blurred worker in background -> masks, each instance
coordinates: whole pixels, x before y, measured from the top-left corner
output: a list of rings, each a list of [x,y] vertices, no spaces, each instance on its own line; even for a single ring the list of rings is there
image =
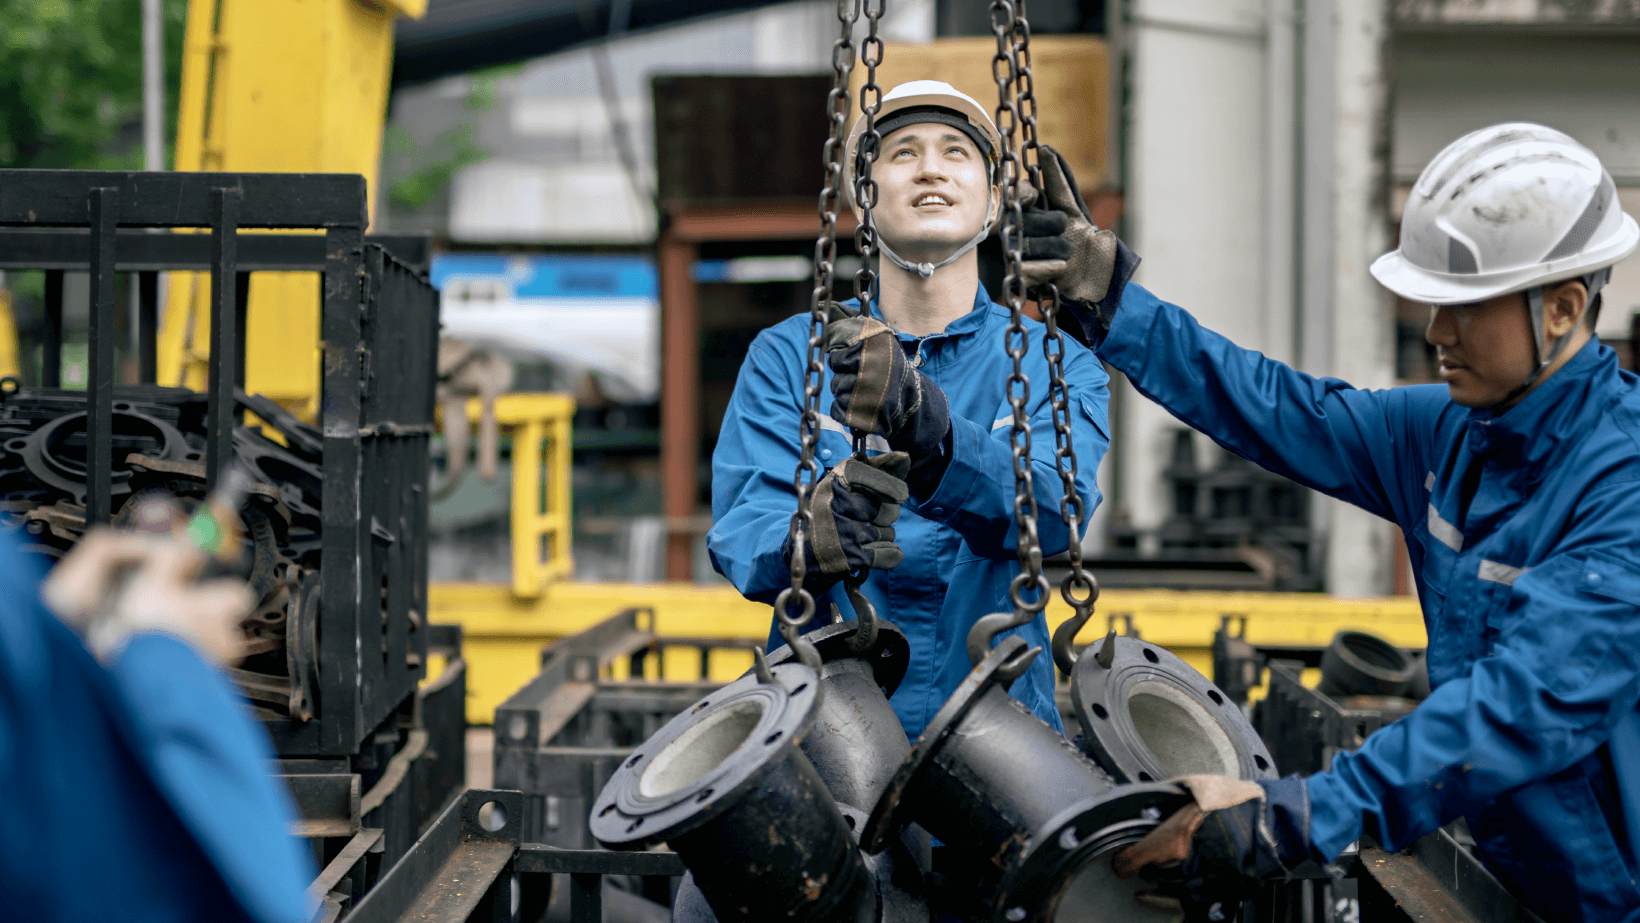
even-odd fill
[[[0,627],[0,917],[39,923],[122,920],[299,922],[313,915],[303,889],[316,876],[304,845],[287,831],[295,815],[288,795],[270,773],[271,741],[217,665],[237,661],[244,638],[239,622],[255,603],[250,589],[238,578],[194,582],[205,553],[165,535],[91,531],[42,584],[34,559],[22,553],[12,535],[0,533],[0,592],[8,601]]]
[[[806,587],[819,601],[813,627],[828,623],[833,603],[849,618],[853,610],[839,582],[853,569],[872,568],[862,590],[879,615],[899,625],[910,641],[911,666],[892,701],[908,735],[915,738],[971,668],[964,642],[969,628],[984,614],[1013,611],[1008,585],[1020,569],[1016,551],[1015,498],[1006,385],[1013,366],[1003,344],[1010,313],[980,286],[975,248],[992,230],[1000,208],[997,130],[982,105],[943,82],[913,81],[883,96],[872,176],[879,190],[873,216],[881,240],[880,296],[859,319],[830,325],[825,383],[835,399],[822,417],[815,461],[827,470],[810,503],[815,525],[805,545]],[[754,341],[739,375],[713,458],[713,516],[708,545],[714,566],[750,598],[770,604],[790,583],[788,528],[793,514],[809,325],[806,312],[765,330]],[[1084,522],[1099,500],[1093,477],[1107,446],[1107,377],[1090,351],[1067,339],[1063,367],[1070,392]],[[1054,431],[1046,386],[1030,393],[1034,482],[1043,555],[1060,554],[1072,540],[1058,515],[1063,489],[1054,468]],[[1012,686],[1012,693],[1052,727],[1061,728],[1053,696],[1052,663],[1043,656]],[[852,437],[844,422],[855,396],[882,409],[862,423],[871,463],[854,460]],[[1024,370],[1032,381],[1049,381],[1041,324],[1028,320]],[[844,188],[851,193],[859,157],[870,156],[862,120],[854,125],[845,154]],[[1041,614],[1019,632],[1042,648],[1050,642]]]
[[[1085,340],[1144,393],[1233,452],[1279,474],[1394,521],[1404,532],[1426,620],[1432,694],[1407,716],[1370,736],[1358,751],[1336,755],[1328,772],[1255,784],[1211,777],[1189,780],[1197,801],[1117,859],[1120,872],[1172,866],[1190,895],[1205,901],[1235,899],[1251,880],[1281,877],[1304,860],[1329,861],[1364,834],[1397,851],[1448,822],[1464,817],[1485,863],[1522,902],[1548,920],[1636,919],[1640,914],[1636,844],[1640,826],[1640,383],[1594,335],[1602,285],[1640,240],[1640,227],[1618,207],[1613,180],[1591,151],[1552,128],[1513,122],[1477,131],[1454,142],[1424,170],[1404,208],[1399,249],[1374,262],[1373,276],[1399,296],[1432,305],[1426,338],[1438,348],[1443,384],[1361,392],[1338,380],[1312,378],[1202,328],[1183,310],[1126,281],[1137,261],[1125,247],[1080,248],[1111,279],[1100,300],[1076,309]],[[1040,278],[1063,276],[1075,267],[1043,265]]]

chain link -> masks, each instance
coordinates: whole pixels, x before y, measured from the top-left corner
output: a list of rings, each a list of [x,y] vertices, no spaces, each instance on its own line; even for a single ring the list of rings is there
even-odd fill
[[[817,670],[821,667],[818,653],[802,633],[814,616],[816,605],[813,595],[804,587],[806,542],[813,529],[809,501],[821,470],[815,459],[824,375],[822,341],[832,297],[836,260],[836,230],[839,194],[842,187],[848,114],[852,111],[849,81],[855,62],[853,32],[860,15],[860,0],[838,0],[837,7],[840,35],[832,47],[833,83],[827,102],[829,137],[823,149],[824,185],[817,201],[821,227],[814,249],[814,285],[811,294],[800,435],[800,456],[793,482],[798,505],[790,520],[790,587],[782,590],[774,602],[774,611],[781,636],[804,663]],[[791,611],[794,601],[799,608],[795,616]],[[878,0],[877,11],[881,14],[882,0]]]
[[[1060,585],[1061,596],[1073,610],[1073,617],[1054,634],[1054,657],[1067,673],[1075,657],[1068,651],[1077,630],[1091,618],[1099,590],[1097,580],[1083,567],[1081,541],[1085,510],[1076,482],[1079,471],[1072,435],[1072,418],[1068,388],[1063,375],[1064,339],[1056,321],[1061,300],[1057,286],[1051,282],[1037,288],[1036,295],[1045,326],[1043,349],[1049,372],[1049,400],[1055,435],[1055,466],[1063,487],[1059,511],[1069,536],[1067,552],[1069,571]],[[1022,126],[1021,158],[1032,187],[1040,198],[1046,195],[1040,165],[1041,152],[1038,138],[1034,86],[1029,47],[1030,29],[1025,10],[1026,0],[1015,0],[1017,13],[1012,38],[1016,69],[1014,82]]]

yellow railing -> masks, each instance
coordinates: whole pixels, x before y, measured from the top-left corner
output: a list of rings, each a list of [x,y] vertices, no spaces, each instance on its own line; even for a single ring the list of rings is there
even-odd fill
[[[497,422],[504,432],[510,432],[512,445],[512,471],[510,520],[513,576],[511,594],[526,600],[539,598],[549,584],[572,573],[571,532],[572,423],[576,404],[570,395],[549,393],[514,393],[501,396],[496,403]],[[468,417],[476,424],[481,414],[481,402],[474,397],[467,404]]]

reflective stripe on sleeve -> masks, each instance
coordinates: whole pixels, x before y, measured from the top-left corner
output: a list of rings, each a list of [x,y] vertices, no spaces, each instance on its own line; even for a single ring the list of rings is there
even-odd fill
[[[1479,565],[1478,572],[1479,579],[1510,586],[1522,575],[1527,572],[1530,568],[1515,567],[1489,560],[1482,560]]]
[[[819,414],[818,417],[821,429],[837,432],[852,438],[852,433],[848,428],[828,414]],[[865,445],[868,450],[885,453],[890,451],[889,445],[883,436],[875,434],[871,434],[866,437]]]
[[[1440,542],[1455,551],[1462,551],[1463,536],[1459,530],[1440,516],[1434,505],[1430,504],[1428,508],[1427,525],[1429,533]]]

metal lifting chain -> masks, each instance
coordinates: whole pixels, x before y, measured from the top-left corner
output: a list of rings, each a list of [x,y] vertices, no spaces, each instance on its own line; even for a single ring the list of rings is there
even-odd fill
[[[861,265],[855,275],[855,295],[863,313],[878,295],[878,277],[874,267],[878,239],[873,210],[877,202],[878,186],[872,175],[873,165],[879,154],[882,139],[875,124],[882,99],[882,91],[876,80],[876,70],[882,59],[883,43],[878,31],[886,0],[863,0],[868,31],[859,48],[859,61],[866,69],[865,79],[860,89],[859,102],[863,120],[856,164],[854,195],[860,214],[854,237]],[[876,643],[877,623],[874,607],[860,590],[869,573],[868,569],[862,569],[845,577],[844,587],[860,624],[850,644],[856,654],[869,650]],[[864,460],[866,433],[855,430],[854,435],[854,457]],[[834,620],[841,620],[834,605]]]
[[[779,632],[801,662],[818,671],[822,665],[817,649],[801,634],[814,616],[816,605],[813,595],[803,585],[806,574],[806,543],[813,530],[809,502],[821,470],[815,459],[824,376],[823,336],[831,305],[836,259],[836,226],[851,102],[849,83],[855,57],[852,33],[860,15],[860,0],[838,0],[837,12],[841,33],[832,50],[834,82],[827,100],[829,135],[822,152],[826,178],[817,204],[822,227],[814,251],[814,285],[811,296],[800,433],[800,456],[793,482],[797,505],[790,522],[790,586],[779,593],[773,606]],[[768,672],[759,649],[757,657],[759,677],[768,682]],[[794,603],[799,607],[796,616],[791,611]]]
[[[1081,541],[1085,510],[1076,483],[1078,467],[1072,436],[1069,392],[1063,376],[1064,338],[1057,324],[1059,297],[1058,286],[1051,282],[1037,288],[1036,295],[1045,325],[1043,348],[1050,375],[1049,398],[1055,434],[1055,465],[1063,486],[1060,512],[1069,537],[1067,553],[1070,569],[1060,586],[1060,594],[1073,611],[1073,617],[1061,624],[1054,634],[1052,648],[1055,661],[1061,671],[1069,675],[1077,659],[1071,647],[1078,630],[1092,617],[1099,590],[1097,580],[1083,567]],[[1016,88],[1022,131],[1021,159],[1032,187],[1040,198],[1046,195],[1041,172],[1034,86],[1029,47],[1029,26],[1025,11],[1025,0],[1015,0],[1016,14],[1013,42]]]
[[[1023,218],[1020,183],[1022,172],[1039,196],[1043,190],[1025,0],[994,0],[991,7],[992,29],[998,45],[992,63],[999,96],[996,122],[1002,139],[1003,205],[1000,228],[1007,269],[1002,289],[1011,314],[1005,343],[1014,367],[1007,386],[1012,415],[1011,442],[1016,491],[1015,514],[1019,527],[1018,550],[1022,570],[1009,587],[1015,614],[988,616],[976,624],[969,637],[969,656],[974,663],[987,654],[995,634],[1026,624],[1045,608],[1051,590],[1044,574],[1032,477],[1031,436],[1027,409],[1030,386],[1021,366],[1029,343],[1024,327]],[[1054,659],[1067,674],[1075,663],[1069,647],[1078,629],[1092,616],[1098,582],[1082,567],[1080,541],[1084,509],[1076,483],[1078,469],[1072,437],[1068,388],[1063,377],[1064,339],[1055,322],[1059,300],[1057,286],[1050,283],[1036,291],[1045,324],[1043,347],[1050,374],[1049,400],[1055,433],[1055,466],[1063,487],[1060,512],[1070,537],[1068,552],[1071,568],[1061,587],[1061,595],[1076,613],[1054,633]],[[1036,599],[1028,602],[1024,592],[1034,587]],[[1008,672],[1021,671],[1026,664],[1017,663]],[[1016,153],[1016,129],[1023,136]]]

